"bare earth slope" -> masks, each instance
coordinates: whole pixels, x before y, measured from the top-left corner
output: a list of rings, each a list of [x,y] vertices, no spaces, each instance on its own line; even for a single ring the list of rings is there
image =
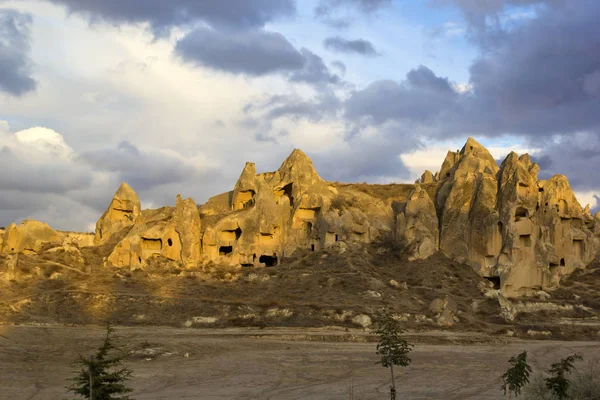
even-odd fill
[[[0,283],[0,321],[19,324],[27,323],[101,324],[107,321],[122,325],[165,325],[177,327],[273,327],[278,326],[301,327],[329,326],[366,327],[382,307],[390,307],[406,329],[416,330],[447,329],[536,338],[598,340],[600,331],[598,295],[596,289],[600,283],[600,268],[596,265],[569,278],[562,289],[540,296],[518,298],[511,301],[512,320],[505,318],[506,311],[499,306],[498,293],[492,289],[492,283],[481,277],[470,267],[456,263],[438,254],[426,260],[409,261],[400,251],[381,243],[346,249],[336,248],[319,252],[299,252],[276,268],[219,270],[185,269],[157,258],[143,270],[91,268],[88,273],[69,269],[66,254],[54,252],[18,257],[18,269],[30,273],[17,281]],[[102,247],[91,247],[83,251],[85,265],[96,265],[94,259],[103,256]]]

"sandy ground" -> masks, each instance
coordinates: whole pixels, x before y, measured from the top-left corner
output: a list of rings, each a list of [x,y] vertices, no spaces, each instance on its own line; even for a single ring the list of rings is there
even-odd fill
[[[139,399],[351,399],[348,387],[354,385],[354,399],[388,399],[389,371],[376,364],[375,343],[342,342],[350,334],[341,330],[235,330],[204,330],[157,327],[134,327],[117,329],[126,350],[135,351],[126,364],[135,372],[131,385],[135,390],[132,398]],[[563,342],[510,340],[502,343],[456,344],[417,344],[412,354],[412,364],[397,375],[399,399],[502,399],[499,380],[507,365],[508,357],[528,349],[535,370],[539,371],[558,358],[577,351],[588,357],[600,354],[600,342]],[[0,399],[19,399],[44,400],[73,398],[64,389],[75,368],[72,364],[78,353],[89,354],[100,344],[103,328],[67,327],[0,326]],[[419,342],[477,342],[479,338],[466,335],[438,333],[434,339],[419,338]],[[350,332],[360,338],[361,332]]]

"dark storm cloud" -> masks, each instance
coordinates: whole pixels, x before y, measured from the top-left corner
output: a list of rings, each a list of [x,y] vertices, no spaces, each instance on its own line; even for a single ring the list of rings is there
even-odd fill
[[[347,146],[337,147],[326,153],[318,153],[312,156],[315,166],[323,178],[331,181],[383,183],[388,182],[390,178],[405,180],[410,177],[410,171],[404,164],[399,156],[402,153],[407,153],[418,148],[420,144],[418,140],[407,128],[393,124],[379,129],[376,135],[367,138],[360,135],[354,135],[347,140]]]
[[[543,144],[540,152],[534,155],[533,159],[541,167],[540,178],[547,179],[553,175],[558,174],[566,175],[569,179],[571,185],[575,190],[584,191],[599,189],[599,184],[595,172],[600,166],[600,135],[597,131],[592,133],[579,133],[558,137],[553,140]]]
[[[497,14],[509,6],[520,7],[542,4],[556,4],[565,0],[431,0],[431,3],[435,5],[449,5],[458,7],[462,12],[468,15],[479,16],[487,16]]]
[[[383,8],[392,4],[391,0],[320,0],[314,11],[315,18],[328,25],[334,28],[341,29],[347,28],[351,23],[354,18],[347,12],[356,11],[360,14],[371,14],[377,10]]]
[[[447,79],[437,77],[428,67],[421,66],[412,70],[407,75],[407,79],[401,83],[385,80],[374,82],[361,91],[356,92],[346,101],[345,108],[346,116],[353,121],[367,116],[376,125],[391,121],[411,121],[421,123],[432,122],[442,117],[447,113],[456,111],[458,95],[452,88]]]
[[[164,32],[173,26],[185,24],[201,20],[215,26],[228,26],[243,29],[263,26],[267,22],[277,17],[294,15],[296,4],[295,0],[199,0],[100,0],[49,0],[56,4],[64,5],[70,12],[82,14],[89,17],[91,21],[103,20],[116,24],[149,22],[153,30],[157,33]]]
[[[33,156],[22,151],[15,151],[6,146],[0,148],[0,170],[7,172],[0,174],[0,190],[13,190],[30,193],[62,193],[73,190],[88,188],[92,172],[83,165],[74,168],[73,163],[67,160],[59,159],[53,159],[51,163],[43,160],[35,160]]]
[[[30,15],[21,13],[10,9],[0,9],[0,90],[14,96],[19,96],[36,89],[36,81],[31,77],[30,44],[30,27],[32,20]]]
[[[323,90],[318,92],[314,98],[310,100],[306,100],[293,96],[273,96],[263,105],[256,108],[261,114],[257,115],[257,119],[266,117],[271,120],[283,117],[288,117],[293,119],[304,118],[314,122],[319,121],[328,116],[333,116],[341,109],[342,103],[332,90]]]
[[[205,28],[199,28],[190,33],[177,43],[175,51],[185,61],[233,73],[243,73],[251,75],[263,75],[278,71],[301,70],[306,63],[305,56],[293,47],[282,34],[260,30],[255,30],[244,32],[231,32],[225,33]]]
[[[527,135],[543,136],[555,133],[564,133],[597,128],[600,123],[600,115],[597,111],[600,106],[600,25],[596,22],[600,16],[600,2],[583,0],[582,1],[540,11],[537,18],[508,33],[504,41],[493,51],[475,62],[470,70],[475,102],[471,104],[473,111],[483,119],[479,124],[491,120],[496,124],[489,129],[505,131],[513,131]]]
[[[275,73],[287,73],[291,82],[301,82],[311,84],[335,84],[340,82],[340,78],[330,72],[321,57],[303,47],[299,52],[282,34],[260,30],[256,30],[241,32],[231,31],[221,32],[204,28],[199,28],[187,35],[177,43],[175,51],[184,61],[230,73],[260,76]]]
[[[325,39],[323,43],[325,48],[331,51],[342,53],[354,53],[359,54],[365,56],[378,56],[379,54],[376,50],[373,44],[369,41],[362,39],[350,40],[339,37],[332,37]]]
[[[321,0],[315,10],[315,13],[317,16],[322,15],[326,15],[330,13],[336,9],[342,7],[353,7],[357,8],[361,11],[369,13],[374,11],[380,8],[391,5],[391,0]]]
[[[352,96],[347,103],[347,112],[350,117],[371,115],[375,121],[410,119],[422,120],[432,117],[440,118],[444,128],[440,136],[452,136],[468,134],[498,135],[507,133],[518,134],[528,137],[548,137],[552,135],[592,130],[597,131],[600,126],[600,60],[600,25],[596,23],[600,15],[600,1],[582,0],[581,2],[557,5],[538,11],[538,17],[524,22],[506,33],[505,38],[491,51],[484,53],[470,66],[470,83],[472,90],[461,94],[455,92],[447,79],[436,77],[433,72],[424,67],[411,71],[404,82],[378,81]]]
[[[319,56],[304,47],[301,51],[304,58],[304,63],[302,68],[294,72],[290,77],[291,81],[299,82],[303,82],[311,84],[335,84],[340,82],[340,78],[336,75],[331,73],[323,61]]]
[[[80,156],[96,170],[117,173],[120,181],[126,181],[137,190],[147,190],[157,186],[185,181],[191,177],[200,173],[192,164],[186,163],[184,159],[173,154],[160,152],[145,152],[128,142],[123,142],[115,149],[103,149],[84,153]]]

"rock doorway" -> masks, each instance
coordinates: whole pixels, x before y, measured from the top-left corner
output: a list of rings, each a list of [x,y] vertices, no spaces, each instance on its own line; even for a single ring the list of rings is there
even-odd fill
[[[278,260],[277,256],[275,255],[271,256],[267,255],[261,255],[259,259],[259,263],[263,264],[267,267],[272,267],[277,266]]]
[[[522,248],[530,248],[532,245],[531,235],[520,235],[519,240],[520,238],[520,244]]]
[[[496,290],[500,290],[501,288],[501,280],[499,276],[489,276],[484,278],[493,284],[493,289]]]
[[[517,221],[522,218],[528,218],[529,216],[529,212],[526,208],[522,207],[518,207],[515,212],[515,218]]]

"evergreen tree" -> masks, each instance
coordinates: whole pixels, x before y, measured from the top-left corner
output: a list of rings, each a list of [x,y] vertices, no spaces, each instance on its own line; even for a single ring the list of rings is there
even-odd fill
[[[116,338],[113,328],[109,324],[106,328],[106,337],[94,356],[87,358],[80,355],[79,359],[76,363],[83,367],[72,380],[73,384],[66,389],[74,393],[85,399],[96,400],[131,400],[127,393],[134,391],[127,387],[126,383],[131,377],[132,372],[126,367],[122,365],[123,355],[112,355],[117,349],[113,343]]]
[[[392,315],[388,310],[384,310],[379,319],[376,331],[375,332],[379,337],[376,354],[381,355],[381,360],[377,363],[386,368],[390,368],[392,384],[390,388],[391,400],[396,400],[396,392],[394,370],[393,366],[400,366],[405,367],[409,365],[411,360],[408,356],[414,346],[410,344],[405,340],[400,337],[401,330],[397,321],[393,319]]]
[[[516,398],[520,395],[524,386],[529,383],[529,377],[532,370],[527,361],[527,352],[525,351],[514,357],[510,357],[509,363],[512,365],[502,377],[503,383],[502,389],[509,400],[512,393]]]
[[[574,367],[573,363],[584,358],[578,354],[574,354],[556,363],[552,364],[548,372],[551,375],[545,379],[546,387],[551,390],[554,395],[560,400],[568,399],[568,390],[570,385],[570,381],[565,375],[569,374]]]

